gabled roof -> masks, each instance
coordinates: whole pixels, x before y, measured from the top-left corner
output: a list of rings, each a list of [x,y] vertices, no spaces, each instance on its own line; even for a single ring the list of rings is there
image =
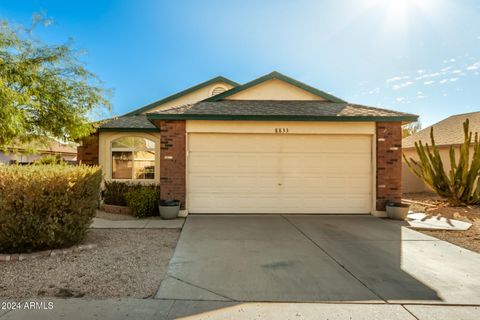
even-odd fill
[[[162,99],[152,103],[123,115],[123,116],[127,116],[138,115],[144,112],[154,108],[168,102],[181,97],[185,95],[200,89],[211,84],[218,82],[223,82],[231,85],[235,87],[239,85],[239,84],[233,81],[222,76],[218,76],[211,79],[184,90]]]
[[[210,101],[210,102],[222,100],[232,95],[245,90],[252,87],[269,80],[276,79],[281,80],[292,85],[325,99],[331,102],[345,103],[345,101],[341,99],[294,79],[280,73],[276,71],[270,73],[247,83],[235,87],[220,94],[211,97],[204,100],[205,101]]]
[[[159,119],[186,120],[261,120],[269,121],[274,120],[301,121],[404,121],[409,122],[417,120],[418,116],[411,114],[360,105],[351,104],[343,102],[335,102],[308,100],[296,101],[274,100],[223,100],[219,101],[202,101],[197,103],[161,110],[147,114],[148,120]]]
[[[159,129],[155,126],[148,120],[146,115],[134,115],[132,116],[124,116],[107,120],[102,124],[98,128],[99,131],[159,131]]]
[[[451,116],[441,121],[423,129],[402,140],[402,148],[414,148],[415,142],[420,141],[426,143],[431,144],[430,131],[432,127],[436,145],[441,146],[458,145],[464,142],[463,122],[468,118],[469,120],[469,130],[472,132],[480,132],[480,112],[474,112],[470,113],[460,114]]]

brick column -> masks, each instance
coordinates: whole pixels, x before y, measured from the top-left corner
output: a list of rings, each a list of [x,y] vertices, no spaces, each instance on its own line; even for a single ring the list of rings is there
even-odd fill
[[[99,134],[97,131],[96,133],[82,139],[81,141],[81,145],[77,147],[77,164],[98,165],[99,158],[98,153],[99,155]]]
[[[400,202],[402,195],[402,152],[401,145],[402,137],[401,122],[376,122],[376,129],[377,142],[376,155],[376,209],[384,212],[386,203],[391,201]]]
[[[186,194],[186,122],[182,120],[155,120],[154,123],[160,130],[160,199],[175,199],[181,201],[181,208],[185,210]]]

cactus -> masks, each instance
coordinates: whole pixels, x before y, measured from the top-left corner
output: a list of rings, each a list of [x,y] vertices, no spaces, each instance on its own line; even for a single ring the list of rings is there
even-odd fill
[[[459,205],[480,204],[480,185],[479,181],[480,173],[480,146],[478,133],[475,134],[472,142],[472,134],[469,130],[469,120],[467,119],[463,124],[464,134],[464,141],[458,150],[459,156],[457,162],[455,149],[451,146],[449,151],[450,163],[450,169],[448,173],[445,171],[438,147],[436,146],[432,127],[430,132],[431,142],[431,147],[427,143],[423,145],[422,141],[415,142],[415,147],[420,160],[408,159],[403,153],[403,157],[410,170],[440,196],[447,199],[454,205]],[[470,147],[473,147],[473,154],[470,158]]]

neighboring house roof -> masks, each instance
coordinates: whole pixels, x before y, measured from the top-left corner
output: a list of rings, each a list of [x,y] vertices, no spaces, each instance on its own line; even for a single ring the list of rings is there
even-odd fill
[[[335,102],[346,102],[339,98],[320,90],[294,79],[275,71],[268,74],[249,82],[245,84],[236,86],[233,88],[222,93],[208,98],[203,101],[217,101],[222,100],[232,95],[250,88],[266,81],[274,79],[278,79],[318,96],[328,101]]]
[[[34,142],[30,144],[24,145],[20,144],[17,146],[9,146],[5,148],[14,153],[19,152],[21,153],[25,150],[29,150],[31,149],[35,151],[35,153],[43,153],[66,154],[77,154],[77,148],[68,144],[64,144],[54,140],[50,139],[48,143],[46,144],[38,142]]]
[[[469,130],[472,132],[480,132],[480,112],[474,112],[470,113],[460,114],[451,116],[441,121],[423,129],[402,140],[402,148],[414,148],[417,141],[421,141],[425,143],[431,144],[430,133],[432,126],[436,145],[441,146],[455,145],[462,144],[464,141],[463,123],[468,117],[469,121]]]
[[[67,153],[76,154],[77,152],[77,148],[67,144],[63,144],[56,141],[53,141],[48,147],[44,148],[40,148],[40,150],[39,151],[55,153]]]
[[[99,131],[158,131],[159,129],[155,126],[148,120],[146,115],[135,115],[131,116],[124,116],[108,120],[99,126]]]
[[[222,76],[218,76],[216,77],[179,92],[157,101],[140,108],[132,111],[123,116],[127,116],[138,115],[168,102],[181,97],[185,95],[217,82],[223,82],[231,85],[235,87],[239,85],[239,84],[233,81]]]
[[[196,103],[157,111],[147,114],[148,119],[173,119],[212,120],[286,120],[311,121],[416,121],[418,116],[411,114],[342,102],[310,101],[306,100],[298,101],[272,100],[232,100],[210,101],[209,99]]]

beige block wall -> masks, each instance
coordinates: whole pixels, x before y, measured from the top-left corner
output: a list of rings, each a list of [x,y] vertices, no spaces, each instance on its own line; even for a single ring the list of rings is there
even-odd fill
[[[231,89],[233,86],[224,82],[217,82],[199,89],[163,104],[153,109],[149,109],[143,113],[152,112],[159,110],[166,109],[171,107],[180,106],[187,104],[195,103],[199,101],[203,100],[211,96],[213,89],[219,86],[223,87],[227,90]]]
[[[155,178],[153,182],[159,184],[160,180],[160,132],[100,132],[99,137],[99,164],[103,171],[105,180],[111,180],[111,142],[116,139],[123,137],[128,137],[132,136],[144,138],[149,139],[155,142],[156,157],[155,160]],[[149,180],[119,180],[122,181],[131,181],[143,183],[148,184],[153,183]]]
[[[404,160],[403,161],[402,179],[403,189],[403,193],[428,192],[432,192],[432,190],[420,179],[411,172]],[[450,170],[450,166],[449,147],[439,147],[440,154],[444,167],[445,171],[448,173]],[[408,159],[413,158],[414,160],[418,160],[418,156],[415,149],[404,149],[403,152]],[[457,146],[455,149],[456,159],[459,160],[459,149]],[[473,154],[473,148],[470,148],[470,158]]]
[[[325,99],[283,81],[276,79],[271,79],[273,80],[266,81],[250,88],[227,97],[228,100],[325,100]]]

